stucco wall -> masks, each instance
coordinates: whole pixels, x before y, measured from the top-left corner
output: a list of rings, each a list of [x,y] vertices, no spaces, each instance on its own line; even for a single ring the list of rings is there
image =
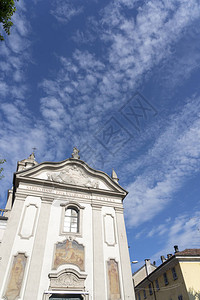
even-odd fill
[[[189,299],[196,300],[194,299],[199,299],[200,295],[200,261],[196,261],[192,262],[180,262],[180,267],[185,281],[187,292],[188,290]]]

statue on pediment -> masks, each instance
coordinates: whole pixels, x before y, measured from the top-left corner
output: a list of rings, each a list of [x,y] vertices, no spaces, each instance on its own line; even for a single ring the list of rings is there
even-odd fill
[[[75,146],[73,149],[72,158],[76,159],[80,159],[79,152],[79,151]]]

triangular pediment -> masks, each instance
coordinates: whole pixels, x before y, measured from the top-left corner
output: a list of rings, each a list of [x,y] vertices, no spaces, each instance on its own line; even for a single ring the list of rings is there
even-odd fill
[[[58,183],[70,186],[74,186],[93,189],[107,190],[108,191],[119,192],[123,194],[127,193],[122,187],[113,180],[105,173],[101,171],[98,171],[90,167],[84,162],[80,160],[71,158],[66,160],[59,163],[49,162],[45,162],[26,170],[16,173],[16,176],[18,179],[23,178],[35,179],[41,181]]]

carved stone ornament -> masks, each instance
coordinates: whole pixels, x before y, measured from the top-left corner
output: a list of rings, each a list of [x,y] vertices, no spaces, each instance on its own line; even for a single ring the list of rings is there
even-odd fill
[[[73,149],[72,158],[76,159],[80,159],[79,152],[79,151],[75,146]]]
[[[82,186],[87,187],[99,188],[99,181],[89,177],[83,170],[75,165],[72,165],[65,168],[65,169],[59,172],[57,172],[47,173],[47,179],[51,181],[69,184]]]
[[[78,272],[72,269],[66,269],[56,274],[49,274],[50,282],[50,289],[55,290],[76,290],[83,291],[85,287],[85,283],[86,275],[79,274]]]

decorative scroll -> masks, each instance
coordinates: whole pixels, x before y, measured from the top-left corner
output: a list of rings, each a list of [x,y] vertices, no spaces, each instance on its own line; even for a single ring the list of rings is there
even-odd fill
[[[110,259],[107,263],[108,277],[108,300],[119,300],[121,299],[120,288],[119,279],[118,264],[114,259]]]
[[[84,246],[75,241],[70,241],[68,239],[61,243],[57,243],[55,248],[54,259],[53,268],[56,269],[61,265],[66,264],[73,264],[79,267],[79,269],[83,271],[84,269]]]
[[[14,258],[12,267],[8,283],[5,294],[5,299],[9,300],[13,300],[17,299],[20,295],[21,288],[24,275],[27,258],[24,253],[21,253],[14,257]]]

